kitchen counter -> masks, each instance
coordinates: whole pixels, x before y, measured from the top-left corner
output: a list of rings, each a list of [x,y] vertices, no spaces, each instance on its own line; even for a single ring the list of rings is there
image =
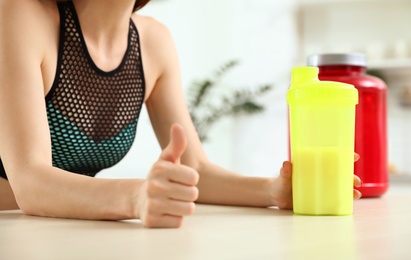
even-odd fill
[[[350,216],[298,216],[289,211],[285,211],[274,208],[256,208],[198,205],[194,215],[185,219],[183,226],[178,229],[145,229],[138,220],[126,221],[94,221],[59,219],[27,216],[18,211],[0,211],[0,259],[8,260],[31,259],[149,259],[278,259],[411,259],[411,185],[395,183],[383,197],[374,199],[362,199],[354,202],[354,214]]]

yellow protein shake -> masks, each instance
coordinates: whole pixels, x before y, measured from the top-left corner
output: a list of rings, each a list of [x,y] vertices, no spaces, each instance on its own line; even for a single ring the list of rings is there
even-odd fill
[[[287,101],[289,105],[290,123],[291,160],[293,165],[293,201],[294,213],[308,215],[352,215],[353,203],[352,193],[353,187],[354,151],[355,106],[358,102],[358,93],[353,85],[336,82],[318,81],[318,67],[297,67],[292,69],[292,84],[287,93]]]

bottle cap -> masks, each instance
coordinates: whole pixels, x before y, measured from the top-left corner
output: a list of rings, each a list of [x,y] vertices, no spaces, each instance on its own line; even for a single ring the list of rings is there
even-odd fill
[[[367,60],[365,54],[359,53],[330,53],[328,54],[320,54],[310,55],[307,60],[307,65],[310,66],[333,65],[349,65],[366,67],[367,65]]]
[[[292,81],[290,89],[287,92],[287,103],[290,104],[300,103],[309,104],[346,104],[353,105],[358,103],[358,91],[353,85],[339,82],[329,81],[320,81],[318,78],[318,73],[319,69],[316,67],[301,66],[292,68]]]

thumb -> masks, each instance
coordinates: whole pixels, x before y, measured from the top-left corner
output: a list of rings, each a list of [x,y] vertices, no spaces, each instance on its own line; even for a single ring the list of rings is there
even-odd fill
[[[187,145],[187,141],[186,136],[184,130],[181,125],[180,125],[176,123],[171,126],[170,131],[170,138],[169,143],[165,149],[161,152],[160,159],[161,159],[175,163],[179,163],[180,162],[180,158],[183,154],[185,150]]]

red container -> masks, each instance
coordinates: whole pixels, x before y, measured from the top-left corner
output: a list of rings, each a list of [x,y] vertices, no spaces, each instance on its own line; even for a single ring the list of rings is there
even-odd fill
[[[359,53],[350,53],[348,54],[327,54],[313,55],[308,58],[308,66],[319,66],[319,79],[324,80],[335,81],[347,83],[354,85],[358,90],[359,94],[359,103],[356,108],[355,145],[355,151],[362,157],[355,164],[354,172],[362,179],[363,183],[362,187],[358,189],[364,197],[376,197],[380,196],[386,192],[388,188],[388,166],[387,143],[387,124],[386,99],[387,91],[386,84],[380,79],[366,74],[366,56]]]

